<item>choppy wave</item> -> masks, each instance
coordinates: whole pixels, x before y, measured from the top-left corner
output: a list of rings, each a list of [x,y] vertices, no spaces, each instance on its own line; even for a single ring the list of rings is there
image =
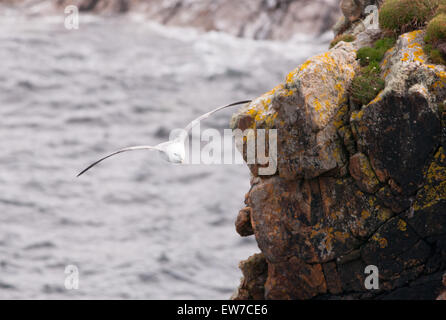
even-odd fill
[[[171,166],[149,153],[128,153],[104,163],[79,179],[74,178],[80,169],[108,151],[134,144],[156,144],[167,136],[170,128],[180,127],[198,115],[214,107],[237,100],[256,97],[282,81],[285,75],[305,58],[326,48],[326,40],[281,43],[240,39],[217,33],[201,34],[187,29],[171,29],[127,18],[88,18],[77,31],[66,31],[61,24],[37,18],[0,28],[0,59],[2,66],[0,88],[0,298],[126,298],[169,299],[228,298],[238,284],[241,274],[237,267],[239,261],[258,251],[254,239],[242,239],[235,232],[234,221],[249,188],[248,169],[243,166]],[[69,291],[64,288],[65,265],[77,265],[80,273],[80,289]],[[222,130],[226,128],[232,111],[228,110],[208,120],[207,125]]]

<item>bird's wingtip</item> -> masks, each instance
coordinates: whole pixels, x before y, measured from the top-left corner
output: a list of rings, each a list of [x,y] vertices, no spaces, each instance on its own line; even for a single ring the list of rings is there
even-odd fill
[[[89,168],[87,169],[85,169],[76,175],[77,178],[84,174]]]

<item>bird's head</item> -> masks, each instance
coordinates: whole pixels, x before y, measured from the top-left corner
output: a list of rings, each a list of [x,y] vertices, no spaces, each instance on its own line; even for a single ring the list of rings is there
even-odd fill
[[[185,156],[178,152],[175,152],[171,154],[171,157],[170,162],[174,163],[178,163],[179,164],[184,162],[184,160]]]

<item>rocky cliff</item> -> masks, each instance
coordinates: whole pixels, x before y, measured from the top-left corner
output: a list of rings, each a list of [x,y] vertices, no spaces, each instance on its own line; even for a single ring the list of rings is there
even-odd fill
[[[285,82],[258,98],[234,115],[231,127],[242,129],[278,129],[278,169],[274,176],[258,176],[257,165],[249,165],[252,176],[251,187],[246,196],[246,207],[239,213],[236,224],[237,231],[243,236],[254,235],[262,252],[241,263],[244,277],[234,299],[270,299],[435,299],[442,291],[442,277],[446,269],[446,124],[446,69],[444,65],[434,64],[425,52],[425,28],[385,37],[387,32],[372,27],[369,15],[364,24],[359,14],[344,9],[345,16],[338,34],[351,42],[340,41],[325,53],[311,58],[289,74]],[[379,268],[379,289],[365,289],[365,268],[371,264]],[[391,48],[383,52],[378,63],[372,61],[382,48],[383,43],[392,43]],[[361,103],[364,89],[375,94],[365,103]],[[374,77],[381,81],[370,82]]]
[[[34,6],[51,3],[59,10],[65,6],[73,4],[78,6],[81,11],[108,14],[131,12],[136,12],[144,15],[149,19],[171,26],[190,26],[206,31],[214,30],[226,32],[236,36],[258,39],[276,39],[283,40],[292,38],[295,34],[304,34],[312,36],[316,36],[330,30],[340,15],[339,0],[251,0],[247,1],[233,0],[54,0],[0,0],[0,3],[6,3],[12,5],[20,4],[24,7]]]

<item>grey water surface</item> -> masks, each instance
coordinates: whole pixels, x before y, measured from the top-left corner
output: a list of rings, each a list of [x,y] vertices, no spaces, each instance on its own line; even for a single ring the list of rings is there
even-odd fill
[[[188,29],[171,29],[125,17],[86,19],[78,30],[66,30],[62,23],[42,17],[34,17],[12,24],[0,24],[0,298],[75,299],[129,298],[142,299],[228,299],[238,284],[241,276],[237,262],[259,251],[254,238],[242,238],[235,232],[234,221],[249,188],[249,172],[245,165],[173,165],[163,161],[153,153],[141,151],[115,156],[77,179],[76,174],[94,160],[115,149],[132,145],[159,143],[167,139],[171,129],[181,127],[199,115],[218,106],[238,100],[257,97],[284,80],[286,74],[308,57],[325,50],[328,44],[322,39],[289,43],[252,41],[217,33],[200,34]],[[223,132],[236,108],[219,113],[206,120],[206,125]],[[64,286],[66,265],[76,265],[79,271],[79,290],[67,290]]]

